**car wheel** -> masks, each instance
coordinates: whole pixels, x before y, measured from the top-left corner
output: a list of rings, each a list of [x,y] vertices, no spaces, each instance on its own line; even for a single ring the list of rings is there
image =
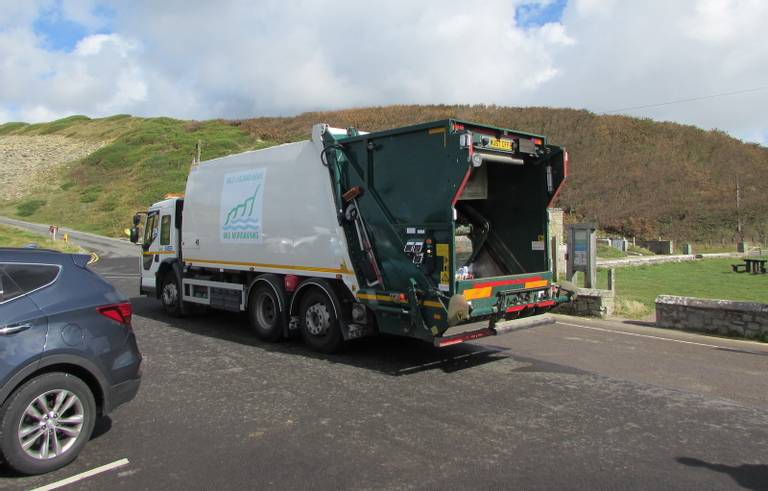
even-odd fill
[[[300,323],[302,335],[305,343],[313,350],[324,353],[333,353],[341,350],[344,344],[339,322],[331,299],[323,292],[317,289],[312,289],[303,296],[300,305]]]
[[[57,372],[40,375],[25,383],[12,394],[0,410],[0,455],[11,468],[23,474],[39,474],[49,472],[67,465],[76,458],[92,434],[96,416],[96,407],[94,397],[89,388],[81,379],[69,374]]]
[[[284,319],[283,313],[280,308],[280,304],[276,294],[270,286],[265,284],[261,284],[255,287],[250,295],[248,307],[249,319],[251,327],[261,339],[273,342],[279,340],[283,333]]]
[[[160,296],[164,311],[169,315],[175,317],[181,316],[181,292],[176,275],[173,271],[168,271],[163,277],[161,287]]]

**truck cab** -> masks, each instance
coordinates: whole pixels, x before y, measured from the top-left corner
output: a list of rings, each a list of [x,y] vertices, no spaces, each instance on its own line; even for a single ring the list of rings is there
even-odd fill
[[[134,227],[131,231],[131,237],[133,242],[139,243],[142,249],[140,260],[140,270],[141,274],[140,293],[159,297],[164,293],[174,295],[173,291],[161,292],[162,281],[166,270],[178,261],[180,255],[181,213],[183,206],[183,198],[179,196],[167,195],[165,199],[150,206],[146,212],[138,213],[134,218]],[[174,293],[178,296],[178,290]]]

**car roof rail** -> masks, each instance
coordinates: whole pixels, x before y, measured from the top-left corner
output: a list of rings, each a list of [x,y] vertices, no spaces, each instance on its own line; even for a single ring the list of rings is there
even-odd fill
[[[11,252],[34,253],[51,253],[64,254],[60,251],[54,250],[52,249],[32,247],[0,247],[0,252]]]

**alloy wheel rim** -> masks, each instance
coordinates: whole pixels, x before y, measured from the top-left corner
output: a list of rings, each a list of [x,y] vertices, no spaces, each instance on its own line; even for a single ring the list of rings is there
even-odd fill
[[[331,322],[331,318],[330,313],[327,308],[323,303],[315,303],[308,308],[305,314],[305,322],[309,333],[316,336],[323,335],[329,329]]]
[[[167,283],[163,289],[163,300],[166,305],[174,305],[176,301],[178,294],[177,289],[175,283]]]
[[[76,442],[82,431],[85,419],[85,413],[83,403],[77,395],[70,391],[63,389],[55,389],[47,392],[35,398],[27,407],[23,414],[18,428],[17,437],[22,450],[29,456],[37,460],[48,460],[59,456],[67,452]]]

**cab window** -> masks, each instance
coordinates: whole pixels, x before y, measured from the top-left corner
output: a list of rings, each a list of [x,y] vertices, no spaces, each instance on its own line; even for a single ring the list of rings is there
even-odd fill
[[[171,215],[163,215],[161,220],[160,237],[160,245],[170,245],[171,225]]]
[[[143,243],[146,245],[152,244],[153,240],[156,235],[157,219],[157,213],[148,216],[147,219],[145,229],[144,239]]]

